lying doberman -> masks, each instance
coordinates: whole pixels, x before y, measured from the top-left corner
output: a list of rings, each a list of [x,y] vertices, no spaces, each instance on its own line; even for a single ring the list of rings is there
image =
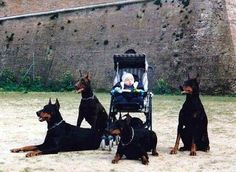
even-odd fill
[[[186,94],[186,99],[179,113],[179,121],[178,125],[176,142],[174,147],[171,151],[170,153],[172,154],[176,154],[179,146],[179,144],[180,138],[184,144],[185,145],[178,150],[182,151],[186,151],[186,150],[190,151],[190,156],[195,156],[197,150],[204,151],[206,152],[210,150],[209,144],[208,133],[207,129],[208,121],[204,108],[199,97],[199,88],[200,78],[198,74],[197,77],[192,79],[191,80],[188,76],[188,80],[184,82],[183,86],[180,86],[182,93]]]
[[[67,123],[63,119],[59,111],[60,105],[58,100],[56,98],[56,103],[52,104],[50,99],[48,104],[44,106],[44,108],[36,113],[39,118],[40,122],[46,121],[48,126],[48,130],[43,144],[39,145],[20,147],[22,148],[11,149],[11,152],[16,153],[22,151],[24,152],[29,151],[26,155],[26,157],[30,157],[39,155],[44,154],[55,154],[59,152],[70,151],[93,150],[98,149],[102,140],[101,137],[103,134],[103,128],[106,128],[106,123],[102,123],[104,124],[99,131],[94,129],[90,129],[80,128]]]
[[[82,78],[75,84],[75,88],[78,93],[81,93],[82,97],[79,108],[79,113],[77,123],[77,125],[79,128],[84,118],[90,124],[92,128],[98,129],[102,127],[100,126],[105,126],[104,122],[105,123],[107,122],[108,116],[105,109],[99,101],[98,99],[93,93],[91,86],[91,77],[89,73],[84,77]]]
[[[118,120],[111,126],[110,133],[113,135],[118,135],[120,136],[120,140],[115,157],[112,161],[112,163],[117,163],[121,159],[123,155],[125,155],[127,159],[141,159],[142,163],[146,166],[149,162],[149,158],[147,153],[148,151],[152,151],[152,155],[157,156],[158,156],[156,149],[157,142],[157,138],[156,133],[147,129],[143,128],[134,129],[130,124],[130,118],[127,118],[123,120]]]

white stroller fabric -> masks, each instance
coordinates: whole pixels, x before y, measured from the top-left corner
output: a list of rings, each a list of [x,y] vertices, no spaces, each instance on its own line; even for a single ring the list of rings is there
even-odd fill
[[[141,68],[127,68],[119,69],[119,67],[117,64],[116,74],[114,79],[113,86],[119,82],[121,82],[121,76],[122,76],[126,73],[130,73],[134,75],[137,75],[140,80],[142,83],[144,87],[144,91],[148,91],[148,77],[147,73],[148,69],[148,64],[146,60],[145,62],[145,69]]]

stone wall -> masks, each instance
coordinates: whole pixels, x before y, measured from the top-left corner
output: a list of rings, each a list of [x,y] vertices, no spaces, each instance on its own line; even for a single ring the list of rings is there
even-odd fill
[[[98,88],[110,89],[114,75],[113,64],[113,54],[118,53],[122,53],[128,49],[133,48],[139,53],[146,53],[149,64],[153,67],[153,71],[149,74],[151,87],[157,79],[163,78],[176,89],[186,77],[187,73],[193,76],[200,72],[202,78],[201,87],[203,91],[210,92],[224,92],[235,91],[236,76],[235,55],[231,32],[226,9],[226,5],[224,0],[198,0],[186,1],[168,0],[118,6],[114,6],[96,9],[92,8],[90,9],[71,12],[12,20],[1,22],[0,39],[0,71],[9,68],[18,73],[22,71],[26,71],[32,63],[32,57],[35,56],[35,69],[37,75],[43,77],[46,83],[50,79],[54,79],[60,77],[65,71],[69,71],[73,74],[75,78],[79,78],[79,71],[85,72],[88,71],[92,72],[94,87]]]
[[[233,43],[234,50],[234,54],[233,61],[232,60],[231,64],[235,69],[236,63],[236,1],[228,0],[226,0],[226,7],[227,11],[228,19],[230,26],[230,32]],[[236,82],[234,82],[232,87],[233,87],[234,90],[236,90]],[[234,77],[235,79],[235,74]]]

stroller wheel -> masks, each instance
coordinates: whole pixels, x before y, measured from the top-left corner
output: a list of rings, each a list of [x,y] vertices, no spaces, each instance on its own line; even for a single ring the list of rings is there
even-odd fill
[[[105,146],[106,146],[105,142],[105,138],[103,138],[101,142],[100,146],[102,150],[105,150]]]
[[[113,140],[109,140],[109,151],[111,151],[113,146]]]
[[[120,137],[118,136],[117,135],[115,139],[116,145],[118,145],[120,141]]]

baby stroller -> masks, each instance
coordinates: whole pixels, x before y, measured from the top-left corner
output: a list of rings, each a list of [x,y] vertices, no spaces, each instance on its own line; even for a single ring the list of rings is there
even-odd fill
[[[114,60],[114,68],[116,73],[113,85],[117,84],[117,83],[121,82],[122,78],[122,76],[125,72],[130,73],[134,76],[134,80],[140,83],[142,83],[143,87],[143,91],[142,92],[134,91],[125,92],[121,92],[114,94],[111,95],[109,114],[108,127],[114,122],[117,120],[117,115],[119,115],[119,119],[122,119],[122,114],[137,113],[144,113],[145,116],[144,127],[150,130],[152,130],[152,94],[148,89],[148,74],[147,76],[148,69],[148,65],[145,54],[127,53],[123,54],[116,54],[113,56]],[[129,95],[138,97],[139,98],[134,100],[138,100],[140,101],[116,101],[117,96],[127,96],[127,94]],[[141,101],[138,99],[142,99],[142,101]]]

